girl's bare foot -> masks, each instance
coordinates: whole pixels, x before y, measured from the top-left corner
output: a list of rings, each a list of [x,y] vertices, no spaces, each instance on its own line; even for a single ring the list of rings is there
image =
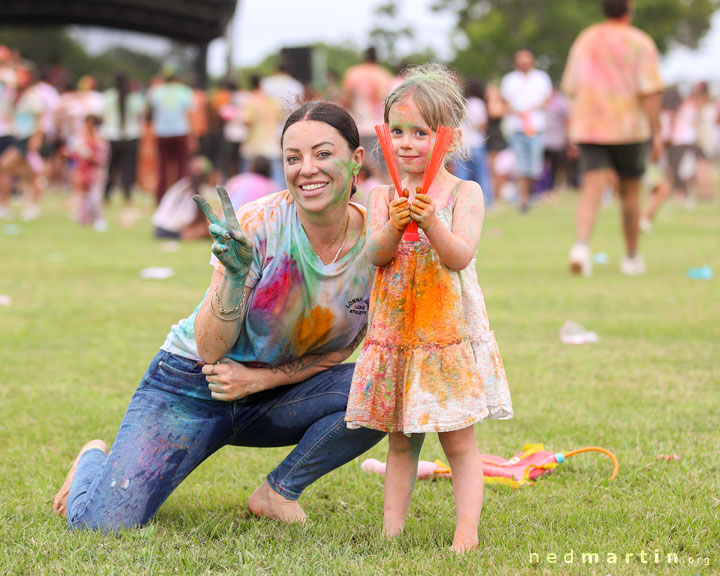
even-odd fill
[[[451,551],[457,553],[462,553],[472,551],[477,549],[479,543],[477,533],[477,528],[474,531],[470,531],[466,533],[456,530],[452,546],[450,548]]]
[[[78,462],[81,456],[90,449],[94,448],[98,448],[107,453],[107,447],[105,442],[101,440],[96,439],[88,442],[83,446],[74,460],[63,484],[53,501],[52,510],[59,515],[66,516],[66,511],[67,501],[69,490],[75,475]]]
[[[248,502],[248,508],[252,514],[258,517],[264,517],[288,523],[298,522],[303,523],[306,521],[306,515],[302,509],[296,501],[285,498],[273,490],[265,480],[253,493]]]
[[[402,534],[404,527],[404,519],[401,521],[388,520],[386,519],[383,526],[382,533],[385,538],[389,540]]]

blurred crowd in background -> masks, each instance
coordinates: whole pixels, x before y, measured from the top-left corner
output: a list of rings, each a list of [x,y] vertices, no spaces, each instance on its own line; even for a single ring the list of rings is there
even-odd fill
[[[100,86],[90,72],[71,85],[58,71],[39,70],[12,47],[0,46],[0,219],[32,220],[41,216],[43,196],[50,191],[65,192],[67,207],[77,222],[103,232],[108,226],[104,213],[116,193],[122,195],[121,225],[130,228],[140,215],[133,200],[136,193],[151,193],[157,206],[153,221],[157,237],[186,239],[207,237],[207,224],[190,197],[207,186],[225,184],[235,206],[285,188],[279,136],[286,116],[304,101],[323,99],[337,102],[349,109],[357,120],[363,145],[371,152],[360,176],[356,201],[365,203],[373,186],[389,181],[376,148],[374,126],[382,122],[383,99],[401,80],[378,63],[374,50],[368,48],[363,62],[349,68],[343,75],[329,73],[322,92],[293,78],[281,61],[272,75],[250,77],[247,87],[225,80],[208,90],[190,87],[179,69],[166,68],[146,87],[119,71],[113,85]],[[485,83],[478,78],[464,78],[468,114],[462,132],[471,156],[452,167],[459,177],[477,181],[483,189],[488,210],[497,202],[513,203],[523,212],[555,191],[579,188],[577,151],[568,139],[569,102],[543,71],[536,69],[533,53],[522,49],[515,57],[516,69],[534,74],[531,91],[514,83],[511,69],[504,78]],[[663,97],[661,123],[665,152],[662,161],[649,167],[645,186],[657,192],[647,207],[640,224],[647,231],[662,201],[672,196],[689,208],[696,200],[713,198],[717,186],[720,133],[720,102],[705,82],[689,87],[668,87]],[[542,131],[542,165],[529,172],[509,141],[518,129],[531,136]],[[528,117],[516,114],[514,102],[533,100],[534,113]],[[608,196],[614,185],[608,181]]]

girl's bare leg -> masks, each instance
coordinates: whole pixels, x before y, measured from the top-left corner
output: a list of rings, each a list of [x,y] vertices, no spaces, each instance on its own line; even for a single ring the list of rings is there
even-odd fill
[[[389,433],[389,448],[387,462],[385,484],[383,535],[389,538],[402,532],[407,515],[410,501],[417,474],[418,461],[420,452],[424,439],[424,434],[413,434],[409,437],[400,432]]]
[[[455,552],[463,552],[473,550],[478,547],[478,527],[482,509],[484,484],[482,463],[479,450],[475,441],[474,426],[463,429],[439,434],[439,439],[452,470],[453,488],[456,510],[456,528],[451,550]]]

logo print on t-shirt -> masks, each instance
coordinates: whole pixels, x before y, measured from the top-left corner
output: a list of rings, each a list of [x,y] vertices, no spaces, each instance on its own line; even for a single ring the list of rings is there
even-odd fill
[[[349,313],[352,314],[364,315],[368,313],[369,307],[369,299],[365,299],[361,297],[357,297],[350,300],[345,306]]]

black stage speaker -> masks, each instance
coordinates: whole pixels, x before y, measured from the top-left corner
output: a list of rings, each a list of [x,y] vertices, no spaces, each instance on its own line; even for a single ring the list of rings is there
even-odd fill
[[[282,48],[280,54],[281,61],[290,75],[304,84],[308,84],[312,82],[313,78],[312,62],[313,48],[309,46],[302,47]]]

